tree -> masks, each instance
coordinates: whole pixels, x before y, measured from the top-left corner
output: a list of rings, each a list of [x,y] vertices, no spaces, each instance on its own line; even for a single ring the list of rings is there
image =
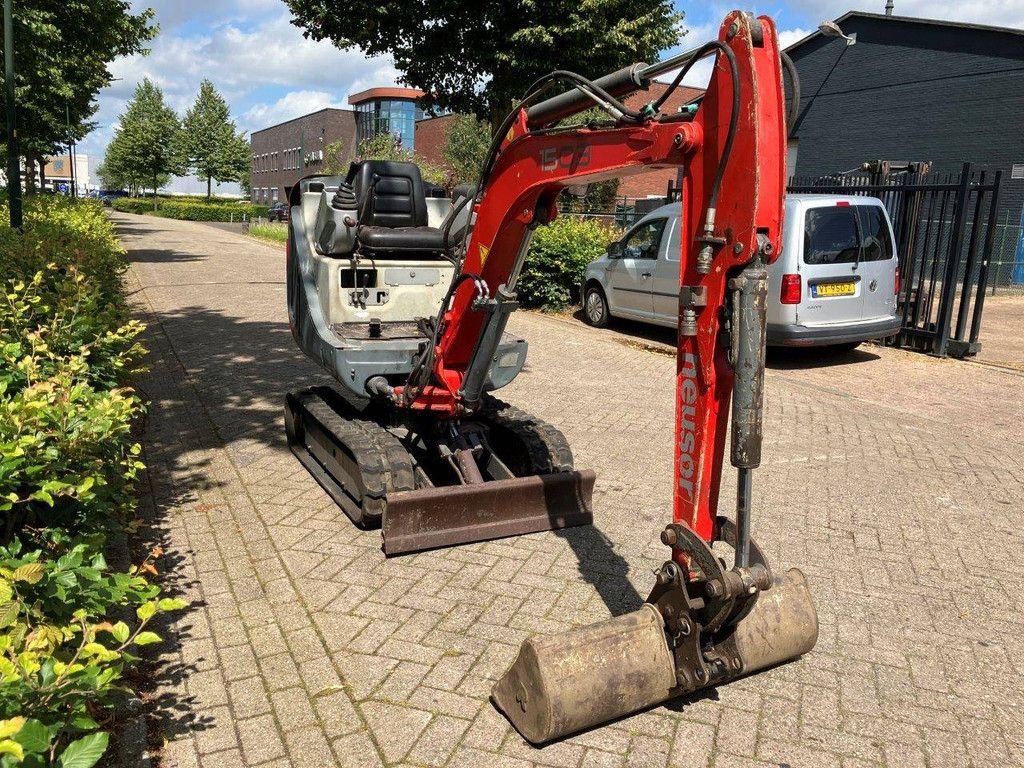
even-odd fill
[[[448,132],[443,152],[445,162],[451,170],[455,184],[469,183],[474,185],[478,180],[491,143],[491,132],[486,123],[468,115],[460,115],[455,117]]]
[[[454,185],[451,175],[442,168],[438,168],[416,157],[412,151],[402,147],[400,137],[387,131],[368,137],[359,143],[354,161],[379,160],[415,163],[420,169],[422,178],[429,183],[444,187],[450,190]],[[341,141],[328,144],[325,153],[326,164],[324,173],[344,175],[352,158],[344,158]]]
[[[472,113],[496,127],[530,82],[555,69],[570,69],[588,77],[597,77],[637,61],[652,61],[660,51],[677,43],[682,15],[674,11],[672,0],[511,0],[507,2],[481,2],[477,0],[447,0],[443,2],[388,0],[285,0],[293,14],[293,24],[302,28],[307,37],[330,40],[342,48],[358,48],[370,55],[391,54],[406,83],[426,91],[425,104],[460,113]]]
[[[161,178],[169,174],[178,174],[184,171],[177,138],[180,127],[180,122],[175,112],[165,104],[162,91],[147,78],[136,87],[134,96],[119,119],[119,126],[109,147],[104,161],[108,173],[139,182],[150,181],[154,192],[154,209],[157,205],[156,194]]]
[[[128,0],[18,0],[13,9],[16,74],[17,122],[20,152],[26,159],[26,165],[42,164],[46,155],[55,153],[71,142],[81,140],[95,125],[90,119],[96,111],[95,96],[113,80],[107,66],[115,58],[145,51],[143,45],[155,35],[156,29],[150,24],[154,13],[149,9],[133,15]],[[0,124],[0,141],[7,144],[6,125]],[[6,108],[4,93],[0,87],[0,109]]]
[[[186,112],[179,135],[178,151],[185,166],[201,180],[206,180],[208,200],[212,195],[212,181],[225,182],[241,181],[249,170],[250,148],[244,133],[237,133],[235,124],[230,118],[230,110],[227,103],[209,80],[203,79],[195,104]]]

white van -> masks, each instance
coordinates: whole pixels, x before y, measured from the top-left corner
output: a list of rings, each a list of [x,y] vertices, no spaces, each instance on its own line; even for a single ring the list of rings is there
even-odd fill
[[[769,270],[769,289],[767,341],[772,346],[855,345],[862,341],[892,336],[901,329],[896,303],[899,279],[895,243],[889,218],[881,201],[871,197],[804,194],[793,194],[786,197],[782,253]],[[584,320],[593,326],[603,326],[614,316],[676,328],[678,313],[681,203],[673,203],[654,210],[634,225],[605,255],[588,265],[582,287]]]

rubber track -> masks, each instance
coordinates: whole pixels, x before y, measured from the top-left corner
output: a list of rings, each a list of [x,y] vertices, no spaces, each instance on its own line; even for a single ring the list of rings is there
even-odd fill
[[[490,395],[486,395],[483,404],[478,413],[478,417],[482,422],[500,426],[516,435],[526,446],[534,474],[547,474],[574,470],[574,459],[569,444],[562,432],[554,426]],[[500,447],[495,445],[496,453],[501,454]]]
[[[386,494],[415,489],[415,476],[411,457],[398,439],[374,421],[360,417],[341,397],[327,387],[318,387],[298,393],[298,399],[307,412],[335,436],[354,460],[365,490],[361,503],[365,525],[379,524],[386,505]]]

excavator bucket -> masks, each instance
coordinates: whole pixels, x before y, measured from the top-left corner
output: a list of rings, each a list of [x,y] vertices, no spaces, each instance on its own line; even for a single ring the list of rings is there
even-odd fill
[[[734,626],[704,643],[704,659],[716,658],[725,662],[693,670],[681,669],[668,637],[662,613],[651,602],[634,612],[557,636],[531,638],[525,641],[515,662],[494,687],[491,700],[529,742],[539,744],[625,716],[710,685],[718,684],[797,658],[814,647],[818,633],[817,616],[804,574],[793,568],[760,594],[750,612]],[[702,680],[703,669],[716,670]]]
[[[592,502],[595,473],[591,470],[576,470],[451,486],[432,487],[388,494],[382,529],[385,555],[390,556],[423,550],[589,524],[593,523]]]

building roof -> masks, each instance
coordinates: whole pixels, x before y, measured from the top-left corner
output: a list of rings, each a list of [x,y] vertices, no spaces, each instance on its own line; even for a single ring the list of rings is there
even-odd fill
[[[844,21],[855,18],[881,20],[886,22],[933,26],[982,31],[1003,34],[1010,34],[1024,37],[1024,30],[1012,28],[959,22],[946,20],[938,20],[904,16],[899,16],[857,11],[850,11],[835,19],[835,23],[841,27]],[[817,37],[823,36],[820,31],[815,31],[784,49],[791,52]]]
[[[352,110],[348,110],[331,107],[327,107],[275,124],[250,132],[250,137],[263,132],[294,122],[304,120],[314,115],[327,112],[345,112],[352,113]]]
[[[640,108],[650,101],[658,99],[667,89],[672,84],[656,80],[651,82],[649,89],[634,92],[626,100],[626,104],[632,108]],[[703,96],[705,89],[697,87],[693,87],[680,84],[669,98],[668,103],[670,107],[685,105]]]
[[[348,96],[348,104],[355,105],[368,101],[378,99],[403,99],[414,100],[419,99],[426,95],[425,92],[418,89],[399,87],[375,87]]]

